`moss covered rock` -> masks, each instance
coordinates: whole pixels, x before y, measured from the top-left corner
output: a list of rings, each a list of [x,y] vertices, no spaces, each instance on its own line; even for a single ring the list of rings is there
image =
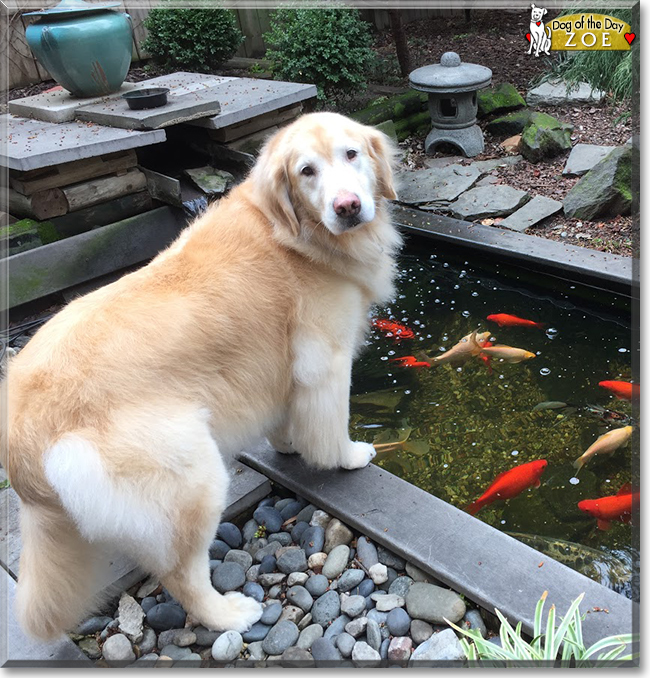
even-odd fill
[[[632,166],[634,154],[639,152],[630,145],[625,145],[614,150],[596,165],[580,179],[568,193],[564,201],[564,212],[567,217],[588,220],[592,220],[598,217],[604,217],[630,213],[632,202]]]
[[[526,108],[494,119],[487,124],[486,129],[489,133],[495,136],[512,136],[521,133],[529,121],[532,114],[531,110]]]
[[[395,122],[395,131],[398,141],[403,141],[409,136],[418,133],[427,133],[431,128],[431,119],[428,111],[423,111],[402,119]]]
[[[388,120],[375,126],[375,128],[382,132],[394,141],[398,141],[395,126],[393,120]]]
[[[53,223],[48,221],[42,222],[26,218],[6,226],[0,227],[0,238],[7,240],[8,244],[9,255],[11,255],[60,240],[61,236],[58,232]]]
[[[366,108],[356,112],[351,115],[352,118],[363,124],[372,125],[377,125],[388,120],[393,120],[396,124],[400,120],[411,116],[417,113],[428,110],[428,95],[425,93],[412,90],[405,93],[390,97],[382,97],[378,99]]]
[[[511,83],[503,83],[494,88],[486,89],[479,91],[477,96],[478,110],[479,117],[483,117],[495,113],[516,109],[526,106],[526,102]]]
[[[522,134],[519,150],[524,157],[531,162],[538,162],[546,157],[554,157],[571,148],[571,133],[574,126],[562,122],[545,113],[533,112]]]

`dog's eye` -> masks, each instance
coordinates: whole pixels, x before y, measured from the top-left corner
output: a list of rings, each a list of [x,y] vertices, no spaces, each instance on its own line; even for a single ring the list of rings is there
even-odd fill
[[[358,153],[356,150],[352,149],[351,149],[347,151],[347,158],[350,160],[352,160],[357,157]]]
[[[315,172],[314,171],[314,170],[311,166],[307,165],[308,166],[303,167],[301,171],[301,174],[305,176],[313,176]]]

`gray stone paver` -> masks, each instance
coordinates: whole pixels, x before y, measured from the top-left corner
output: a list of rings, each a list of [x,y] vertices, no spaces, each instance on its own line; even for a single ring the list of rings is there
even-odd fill
[[[616,146],[588,144],[576,144],[573,148],[565,164],[563,171],[563,175],[572,175],[581,176],[590,170],[611,152]]]
[[[571,105],[590,104],[598,103],[605,94],[598,90],[593,90],[591,86],[586,83],[579,83],[577,89],[567,90],[567,85],[561,81],[547,81],[528,91],[526,98],[526,102],[528,106],[555,106],[567,104]]]
[[[440,168],[434,168],[403,173],[398,176],[398,198],[399,202],[418,205],[428,203],[448,204],[453,201],[462,193],[471,187],[480,178],[481,172],[476,168],[471,166],[450,165]]]
[[[4,148],[0,148],[0,165],[15,170],[26,171],[154,144],[165,141],[166,135],[163,130],[139,131],[112,128],[94,124],[75,121],[59,124],[19,117],[7,114],[0,116],[0,133],[7,141]]]
[[[524,204],[529,198],[529,193],[504,185],[478,187],[465,192],[456,201],[450,205],[450,210],[453,216],[460,219],[473,220],[488,217],[496,217],[509,215]]]
[[[547,197],[537,195],[522,207],[499,223],[499,227],[503,227],[522,232],[532,226],[546,218],[562,210],[562,203]]]

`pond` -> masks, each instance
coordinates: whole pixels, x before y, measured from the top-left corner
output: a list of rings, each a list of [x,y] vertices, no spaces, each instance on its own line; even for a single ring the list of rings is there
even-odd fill
[[[377,311],[373,317],[398,322],[412,331],[412,337],[397,339],[384,329],[374,327],[354,368],[350,424],[352,437],[381,445],[374,463],[463,510],[480,497],[500,473],[534,460],[547,460],[537,487],[532,486],[509,500],[497,500],[478,511],[475,517],[629,597],[636,598],[639,553],[633,546],[633,525],[614,520],[608,530],[600,529],[596,519],[577,508],[580,501],[616,494],[623,485],[632,481],[632,449],[629,442],[610,454],[593,457],[578,473],[573,464],[605,431],[635,423],[630,402],[616,398],[598,383],[604,380],[632,381],[631,307],[629,298],[497,262],[488,256],[475,257],[442,250],[427,240],[413,239],[400,257],[397,298]],[[529,350],[536,357],[512,365],[493,357],[489,363],[475,356],[460,366],[403,367],[396,358],[415,355],[420,362],[441,355],[474,330],[490,333],[491,342]],[[501,312],[543,323],[543,327],[500,326],[486,317]],[[553,400],[553,409],[534,409]]]

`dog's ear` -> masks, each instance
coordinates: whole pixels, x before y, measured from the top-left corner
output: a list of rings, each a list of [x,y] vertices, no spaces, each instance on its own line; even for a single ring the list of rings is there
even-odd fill
[[[289,230],[294,236],[298,236],[300,229],[299,222],[290,198],[290,187],[286,157],[280,150],[283,131],[279,131],[269,140],[262,149],[250,176],[253,187],[253,197],[254,201],[268,219],[275,225]]]
[[[531,9],[534,10],[536,9],[536,7],[534,3],[531,4]]]
[[[545,7],[542,11],[542,15],[545,15],[547,13],[547,9]]]
[[[390,139],[382,132],[372,129],[368,129],[368,145],[370,157],[374,162],[379,191],[382,196],[390,200],[395,200],[397,196],[394,183],[393,168],[396,163],[397,151]]]

